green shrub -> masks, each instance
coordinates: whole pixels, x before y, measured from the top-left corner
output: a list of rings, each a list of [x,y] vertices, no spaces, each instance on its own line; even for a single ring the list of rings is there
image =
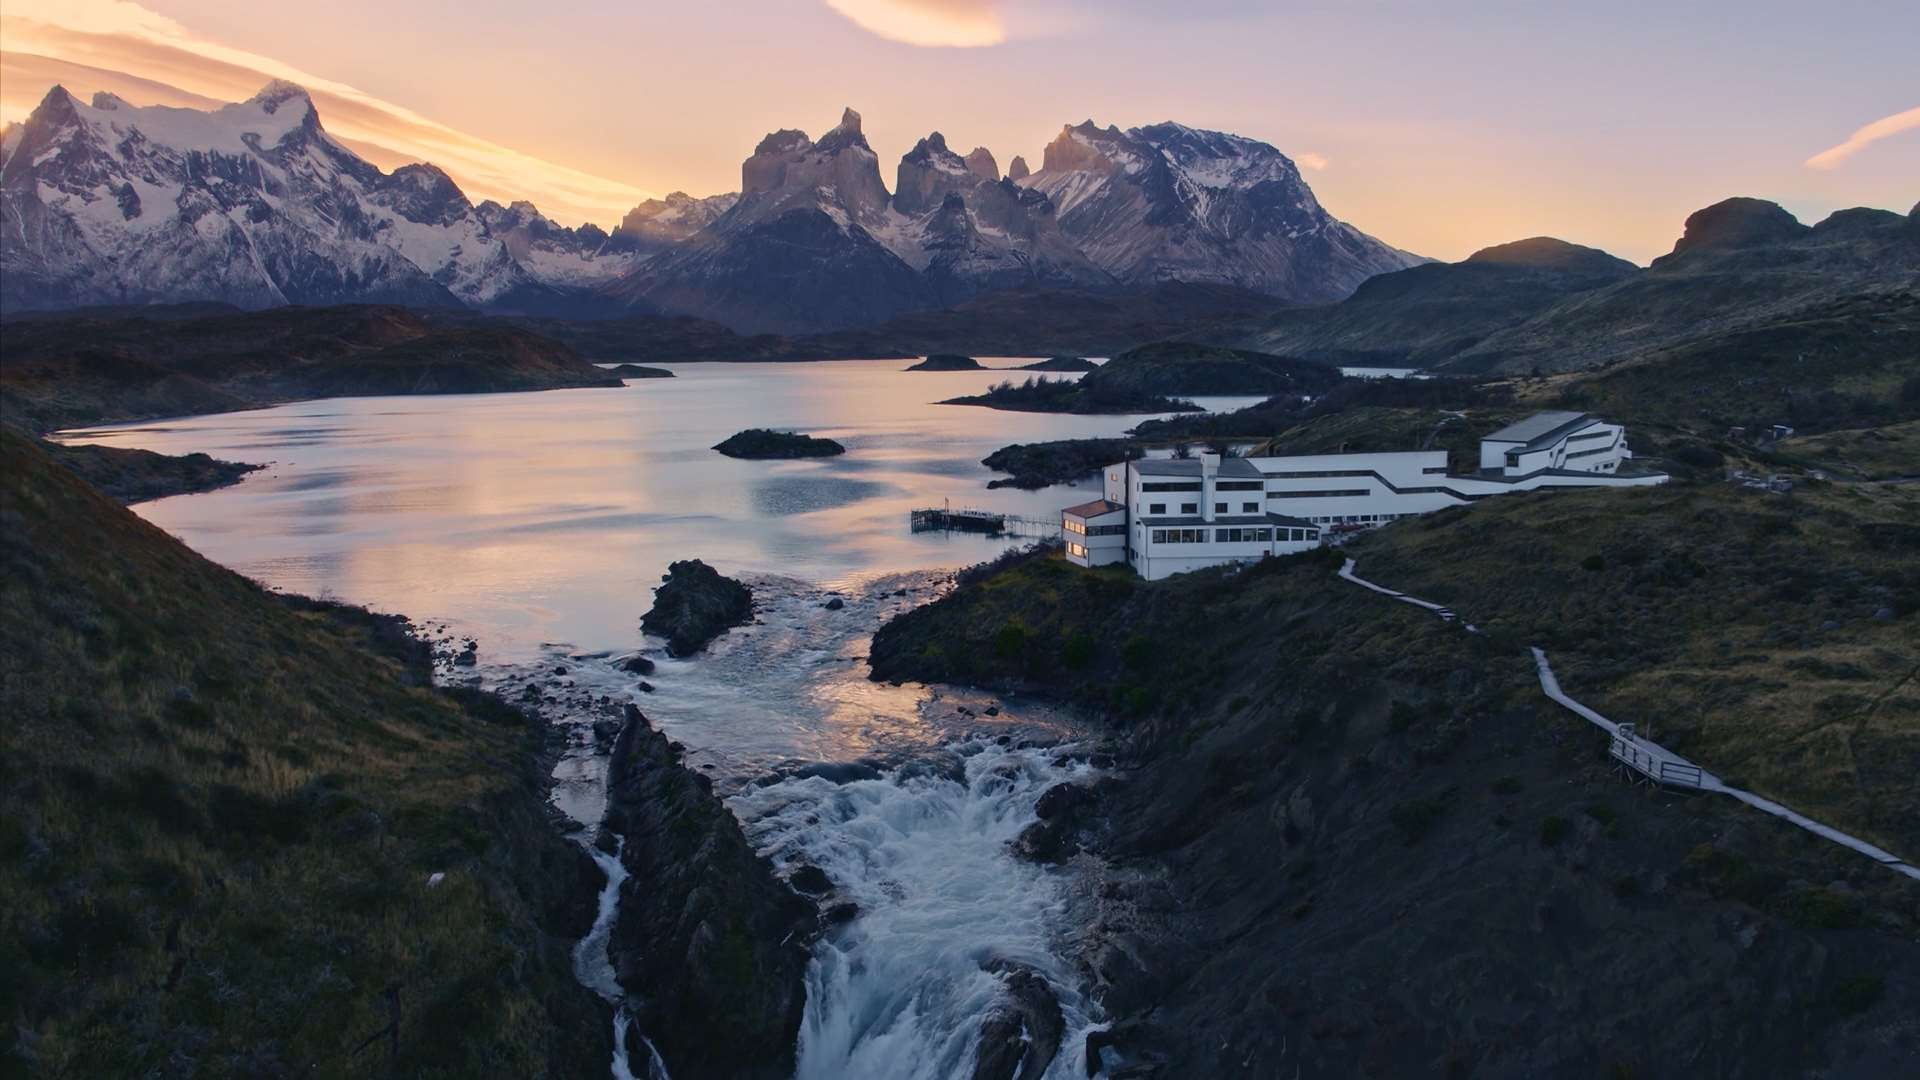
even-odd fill
[[[1540,841],[1543,846],[1550,847],[1555,846],[1565,838],[1570,830],[1570,822],[1564,817],[1557,815],[1551,815],[1542,821],[1540,832]]]
[[[1425,835],[1444,813],[1447,803],[1446,797],[1442,795],[1433,798],[1409,800],[1396,804],[1390,811],[1390,820],[1399,831],[1404,842],[1411,845]]]
[[[993,652],[996,657],[1003,660],[1017,661],[1023,657],[1026,651],[1028,635],[1026,628],[1017,622],[1009,621],[1001,626],[994,637]]]
[[[1096,649],[1094,639],[1085,632],[1076,632],[1065,643],[1061,652],[1061,662],[1066,668],[1076,671],[1083,670],[1092,664]]]
[[[1877,975],[1863,975],[1842,979],[1834,988],[1831,999],[1836,1009],[1843,1015],[1852,1015],[1866,1011],[1879,1001],[1884,989],[1884,979]]]

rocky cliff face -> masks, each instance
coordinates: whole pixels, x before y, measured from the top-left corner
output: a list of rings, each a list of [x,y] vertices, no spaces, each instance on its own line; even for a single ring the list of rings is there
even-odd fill
[[[559,230],[522,203],[514,207],[522,223],[502,234],[439,168],[412,164],[387,175],[327,135],[305,90],[276,80],[248,101],[211,110],[138,108],[104,92],[85,105],[58,86],[0,144],[0,225],[10,240],[0,252],[0,303],[9,308],[212,300],[251,309],[296,303],[387,302],[426,307],[554,308],[561,290],[610,278],[630,269],[633,261],[603,250],[604,233]]]
[[[621,858],[631,876],[621,889],[618,917],[609,940],[609,957],[640,1029],[654,1042],[674,1077],[782,1080],[792,1074],[797,1035],[805,1004],[804,976],[817,919],[812,903],[775,878],[770,864],[754,852],[735,817],[713,793],[708,778],[681,765],[679,749],[629,705],[624,725],[612,749],[607,780],[608,803],[603,847],[619,837]],[[646,1060],[635,1032],[624,1033],[637,1061]]]
[[[1065,128],[1046,149],[1042,169],[1020,182],[1052,197],[1062,230],[1092,261],[1125,283],[1171,280],[1219,282],[1303,302],[1339,300],[1373,274],[1406,268],[1421,261],[1333,218],[1319,204],[1292,161],[1267,144],[1232,135],[1166,123],[1125,130],[1086,123]]]

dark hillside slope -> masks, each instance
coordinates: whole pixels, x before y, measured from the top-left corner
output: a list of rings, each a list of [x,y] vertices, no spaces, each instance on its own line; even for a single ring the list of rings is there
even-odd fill
[[[1841,682],[1886,694],[1887,718],[1863,723],[1854,769],[1822,768],[1793,792],[1911,848],[1917,725],[1897,680],[1914,662],[1910,620],[1862,626],[1850,613],[1868,590],[1912,573],[1920,554],[1880,555],[1862,527],[1896,508],[1849,509],[1846,497],[1785,508],[1703,488],[1690,493],[1511,496],[1382,530],[1359,548],[1363,572],[1397,586],[1456,585],[1445,598],[1494,631],[1483,638],[1335,578],[1336,556],[1308,555],[1149,583],[1044,557],[968,579],[946,598],[893,620],[873,640],[874,676],[1026,687],[1108,714],[1116,726],[1120,762],[1068,839],[1104,855],[1101,908],[1088,956],[1123,1059],[1165,1076],[1876,1076],[1902,1072],[1915,1050],[1910,1018],[1920,1006],[1920,891],[1866,859],[1725,799],[1680,799],[1626,786],[1611,772],[1597,731],[1543,698],[1520,643],[1536,629],[1582,695],[1604,664],[1651,666],[1645,685],[1667,682],[1671,706],[1601,694],[1599,704],[1673,733],[1698,698],[1693,652],[1718,653],[1717,634],[1765,636],[1775,616],[1760,586],[1744,607],[1727,600],[1774,556],[1750,543],[1790,511],[1822,556],[1787,548],[1810,606],[1779,621],[1789,635],[1765,646],[1770,668],[1807,675],[1816,701]],[[1650,551],[1610,606],[1573,580],[1573,600],[1550,601],[1550,583],[1600,576],[1562,541],[1582,526],[1596,543],[1646,532]],[[1796,709],[1802,690],[1749,664],[1758,646],[1736,645],[1738,708],[1716,713],[1714,754],[1738,750],[1743,716]],[[1713,532],[1711,589],[1662,578],[1660,567]],[[1743,765],[1766,758],[1779,730],[1751,727]],[[1434,569],[1423,579],[1387,549],[1419,543]],[[1610,631],[1623,643],[1600,651],[1592,639]],[[1844,632],[1817,630],[1844,613]]]
[[[1197,341],[1221,339],[1243,347],[1341,364],[1426,367],[1449,360],[1502,329],[1517,325],[1568,296],[1621,281],[1640,272],[1636,266],[1597,250],[1541,236],[1481,250],[1458,264],[1433,263],[1372,277],[1341,303],[1279,311],[1227,333],[1210,327],[1192,335]]]
[[[1494,333],[1443,365],[1452,371],[1555,372],[1595,367],[1684,342],[1783,319],[1802,309],[1852,296],[1920,293],[1920,238],[1907,217],[1888,211],[1861,209],[1840,211],[1811,227],[1801,225],[1777,205],[1754,199],[1733,199],[1694,213],[1673,252],[1644,272],[1604,287],[1573,294],[1520,324]]]
[[[542,729],[488,696],[431,689],[426,651],[392,618],[274,595],[206,560],[88,487],[10,429],[0,433],[0,956],[0,1012],[7,1020],[5,1071],[48,1076],[581,1076],[604,1071],[610,1047],[605,1009],[572,978],[569,942],[592,922],[597,871],[547,820]]]
[[[620,379],[586,361],[565,346],[524,329],[500,322],[439,322],[401,308],[355,305],[155,319],[119,313],[11,320],[1,326],[0,419],[34,430],[158,416],[226,411],[314,397],[519,391],[621,385]]]

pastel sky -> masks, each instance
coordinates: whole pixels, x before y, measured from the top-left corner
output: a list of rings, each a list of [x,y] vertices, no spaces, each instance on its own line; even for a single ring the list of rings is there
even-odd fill
[[[314,90],[324,124],[384,166],[423,157],[447,168],[474,197],[529,198],[560,220],[612,223],[639,198],[678,189],[701,195],[738,188],[740,161],[766,131],[789,126],[820,134],[848,104],[861,111],[889,185],[898,155],[936,128],[960,149],[985,144],[1004,166],[1017,153],[1038,167],[1041,148],[1067,122],[1137,125],[1169,119],[1264,139],[1295,158],[1332,212],[1398,247],[1453,260],[1492,243],[1547,233],[1644,262],[1669,249],[1687,212],[1732,194],[1774,198],[1806,221],[1855,204],[1909,210],[1920,197],[1920,5],[1911,0],[1735,3],[1352,0],[733,0],[700,4],[643,0],[307,0],[9,0],[0,13],[0,117],[19,120],[56,80],[80,94],[111,88],[136,103],[190,104],[247,97],[267,76],[295,78]]]

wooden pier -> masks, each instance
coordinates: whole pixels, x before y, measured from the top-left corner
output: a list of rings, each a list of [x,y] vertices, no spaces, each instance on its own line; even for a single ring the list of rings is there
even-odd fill
[[[939,507],[910,510],[910,526],[912,532],[949,531],[967,532],[991,536],[1028,536],[1040,538],[1057,537],[1061,530],[1060,521],[1029,518],[981,509]]]

